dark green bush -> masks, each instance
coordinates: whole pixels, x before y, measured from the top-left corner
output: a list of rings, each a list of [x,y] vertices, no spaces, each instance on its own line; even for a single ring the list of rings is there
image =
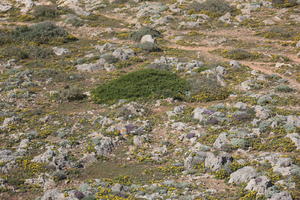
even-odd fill
[[[205,75],[197,75],[190,79],[190,84],[191,90],[190,88],[191,96],[191,100],[194,101],[203,101],[205,102],[218,100],[222,100],[226,99],[230,95],[230,91],[226,87],[222,87],[218,82],[216,77],[208,77]]]
[[[41,6],[36,6],[33,10],[33,16],[37,18],[44,19],[52,19],[57,17],[61,14],[60,13],[57,7],[56,6],[48,5],[39,5]]]
[[[210,16],[215,17],[221,16],[227,13],[227,12],[231,12],[235,10],[234,8],[229,5],[226,1],[222,0],[206,0],[206,1],[202,3],[197,2],[193,2],[190,6],[190,10],[191,9],[197,12],[202,12]]]
[[[113,103],[121,99],[133,100],[147,98],[165,98],[170,97],[180,99],[184,98],[185,93],[188,89],[188,85],[186,81],[180,78],[175,74],[167,71],[151,69],[144,69],[138,71],[127,73],[129,74],[124,75],[119,78],[99,86],[92,91],[92,97],[96,103]]]
[[[76,38],[68,34],[69,33],[62,28],[61,28],[50,22],[45,22],[37,24],[30,26],[20,26],[15,29],[15,30],[8,32],[10,31],[0,31],[0,43],[4,44],[18,42],[34,42],[38,44],[45,44],[55,42],[67,42],[75,40]]]
[[[7,30],[1,30],[0,28],[0,45],[6,44],[12,42],[13,37],[12,39],[10,32]]]
[[[149,27],[143,27],[141,28],[137,31],[131,34],[130,37],[133,40],[137,42],[139,42],[144,35],[151,35],[153,37],[161,37],[161,33],[158,31]]]

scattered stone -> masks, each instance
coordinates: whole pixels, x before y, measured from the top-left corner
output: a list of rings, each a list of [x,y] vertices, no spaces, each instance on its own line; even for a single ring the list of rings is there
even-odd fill
[[[250,181],[245,188],[247,190],[256,191],[258,195],[264,195],[266,194],[268,189],[273,186],[273,185],[269,179],[265,176],[260,176],[255,178],[254,178],[250,180]]]
[[[238,184],[247,183],[252,179],[258,176],[258,174],[254,168],[249,166],[247,166],[240,169],[239,169],[230,175],[229,183],[233,183]]]
[[[300,135],[297,133],[292,133],[285,136],[289,138],[295,143],[295,144],[297,148],[297,150],[300,150]]]

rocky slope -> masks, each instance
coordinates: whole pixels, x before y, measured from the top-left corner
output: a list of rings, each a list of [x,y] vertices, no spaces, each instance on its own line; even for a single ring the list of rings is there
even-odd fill
[[[206,0],[191,1],[187,0],[109,0],[1,0],[0,6],[0,199],[7,200],[78,200],[172,199],[187,200],[237,199],[244,200],[260,199],[277,200],[300,200],[300,2],[296,0]]]

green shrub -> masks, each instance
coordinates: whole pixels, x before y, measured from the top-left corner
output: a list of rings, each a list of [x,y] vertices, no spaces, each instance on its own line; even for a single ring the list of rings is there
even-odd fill
[[[141,28],[137,31],[131,34],[130,37],[133,40],[137,42],[139,42],[144,35],[151,35],[153,37],[161,37],[161,33],[158,31],[154,29],[147,27],[143,27]]]
[[[267,138],[266,143],[264,143],[258,142],[254,143],[254,149],[256,150],[263,151],[267,151],[286,152],[292,152],[296,150],[296,147],[294,143],[289,139],[291,138],[283,137],[279,135],[280,136],[275,136]]]
[[[281,7],[279,8],[287,7],[291,7],[297,5],[297,0],[272,0],[272,4],[276,7]]]
[[[67,18],[66,23],[73,25],[71,26],[79,27],[84,25],[84,21],[77,17],[72,17],[68,19]]]
[[[191,9],[197,12],[201,12],[206,14],[212,17],[218,17],[223,15],[227,13],[227,12],[231,12],[235,10],[234,8],[229,5],[226,1],[222,0],[206,0],[205,2],[201,3],[197,2],[193,2],[190,6]]]
[[[33,16],[37,18],[44,19],[52,19],[58,17],[60,13],[56,6],[48,5],[39,5],[41,6],[36,6],[33,10]]]
[[[9,47],[5,48],[2,50],[0,50],[0,59],[1,57],[6,58],[13,58],[18,60],[30,58],[34,59],[43,58],[48,58],[54,55],[53,50],[49,48],[36,46],[12,46],[14,47]]]
[[[241,49],[234,49],[232,50],[225,50],[221,52],[222,56],[226,58],[237,60],[253,60],[258,58],[261,56],[258,54],[249,52],[245,50]]]
[[[290,28],[282,26],[276,26],[278,27],[273,27],[269,29],[258,34],[266,38],[271,39],[282,39],[284,40],[293,39],[297,37],[299,33],[296,31]]]
[[[192,102],[193,101],[203,101],[205,102],[219,100],[223,100],[227,98],[229,96],[230,92],[226,87],[222,87],[217,81],[216,77],[208,77],[204,75],[197,75],[190,79],[190,83],[191,91],[190,89],[191,95]]]
[[[61,28],[50,22],[44,22],[42,23],[37,24],[30,26],[20,26],[15,29],[15,30],[8,32],[0,31],[0,40],[2,44],[18,42],[34,42],[38,44],[45,44],[55,42],[68,42],[77,39],[72,36],[69,35],[68,32]]]
[[[291,88],[287,85],[280,85],[276,87],[275,90],[275,91],[279,92],[290,93],[288,92],[293,92],[294,90],[295,89]]]
[[[108,103],[108,104],[116,102],[118,100],[123,99],[132,100],[150,98],[165,98],[170,97],[180,99],[184,98],[185,93],[188,89],[188,85],[186,81],[180,78],[175,74],[167,71],[151,69],[145,69],[129,73],[124,75],[119,78],[99,86],[92,91],[92,97],[96,103]]]

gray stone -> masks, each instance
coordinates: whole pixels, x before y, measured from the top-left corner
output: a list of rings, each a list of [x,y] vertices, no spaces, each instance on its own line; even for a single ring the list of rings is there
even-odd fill
[[[292,196],[287,192],[285,191],[282,192],[273,194],[270,199],[269,197],[268,200],[293,200]]]
[[[225,133],[221,133],[215,141],[213,145],[214,148],[221,149],[227,146],[230,142],[228,138],[227,139],[228,134],[224,132]]]
[[[31,0],[17,0],[18,3],[22,5],[20,5],[21,11],[22,13],[26,13],[31,10],[34,5],[34,2]]]
[[[242,183],[247,183],[252,179],[256,177],[257,177],[258,174],[254,168],[250,166],[247,166],[240,169],[239,169],[230,175],[229,183],[241,184]]]
[[[231,24],[231,15],[229,11],[228,13],[227,13],[219,18],[219,21],[221,21],[228,24]]]
[[[6,2],[5,0],[2,2],[0,2],[0,13],[3,12],[5,12],[11,9],[12,7],[12,5],[8,2]]]
[[[299,40],[296,45],[297,48],[300,48],[300,40]]]
[[[155,43],[155,39],[151,36],[153,35],[144,35],[141,39],[140,43],[150,42],[151,43]]]
[[[297,150],[300,150],[300,135],[297,133],[292,133],[285,136],[289,138],[294,142],[295,146],[296,144]]]
[[[69,50],[65,48],[54,47],[52,48],[55,55],[59,56],[69,53]]]
[[[240,68],[241,67],[239,62],[234,60],[231,60],[229,64],[231,65],[229,66],[232,66],[234,68]]]
[[[122,185],[118,183],[116,184],[114,184],[111,188],[112,193],[117,194],[121,193],[123,189],[123,185]]]
[[[207,156],[205,160],[205,167],[211,170],[212,171],[217,171],[225,167],[231,163],[233,159],[229,154],[222,152],[219,153],[219,155],[215,155],[214,153],[209,152],[206,154]]]
[[[133,144],[136,146],[142,146],[145,142],[146,141],[146,137],[144,136],[137,136],[137,135],[133,137]]]
[[[119,48],[115,50],[114,50],[112,54],[115,57],[122,60],[126,60],[130,58],[131,57],[135,56],[135,54],[133,50],[129,48]]]
[[[245,110],[247,108],[247,104],[246,104],[242,102],[238,102],[233,106],[236,108],[240,109],[241,110]]]
[[[258,117],[260,119],[266,119],[270,117],[270,111],[267,109],[263,107],[258,105],[259,106],[255,106],[254,108],[256,113],[256,117]]]
[[[47,200],[51,199],[56,200],[64,200],[65,198],[65,197],[64,193],[59,192],[57,189],[52,189],[54,190],[47,190],[41,198],[41,200]]]
[[[265,195],[268,189],[268,188],[272,187],[272,184],[270,180],[265,176],[261,176],[251,179],[245,188],[246,190],[255,191],[256,191],[258,195]]]
[[[260,97],[259,97],[257,101],[257,103],[261,105],[265,105],[271,103],[273,100],[271,96],[272,95],[264,95]]]
[[[193,167],[198,165],[204,162],[206,158],[207,154],[206,152],[201,151],[199,152],[193,153],[188,156],[185,160],[184,162],[184,166],[185,168],[191,170],[189,169],[193,169]]]
[[[108,137],[103,137],[101,138],[96,138],[98,139],[94,140],[95,148],[97,155],[103,156],[107,156],[111,153],[115,146],[115,143],[112,138]]]
[[[300,116],[290,115],[288,116],[287,117],[287,125],[294,126],[299,128],[300,126]]]
[[[78,69],[77,70],[81,71],[92,72],[104,69],[103,65],[96,63],[92,64],[83,64],[74,66]]]
[[[51,149],[54,147],[48,147],[46,151],[43,153],[39,155],[34,157],[32,161],[35,162],[45,163],[50,161],[55,155],[57,155],[55,151]]]

